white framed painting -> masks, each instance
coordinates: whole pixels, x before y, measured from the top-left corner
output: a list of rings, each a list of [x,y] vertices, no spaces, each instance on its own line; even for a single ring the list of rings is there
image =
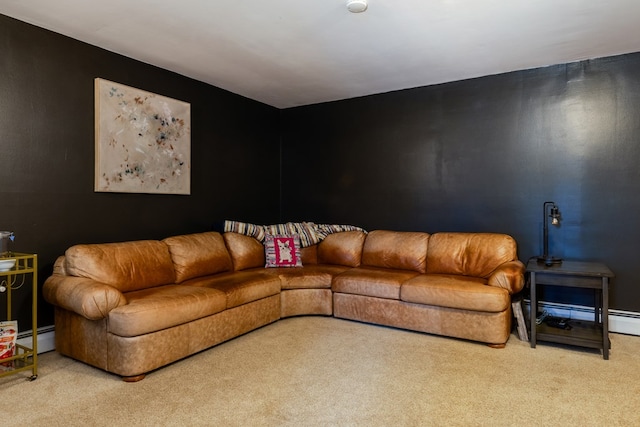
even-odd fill
[[[99,78],[95,78],[95,192],[104,192],[179,194],[186,195],[190,194],[190,179],[191,175],[190,144],[191,127],[190,118],[190,104],[185,102],[166,97]]]

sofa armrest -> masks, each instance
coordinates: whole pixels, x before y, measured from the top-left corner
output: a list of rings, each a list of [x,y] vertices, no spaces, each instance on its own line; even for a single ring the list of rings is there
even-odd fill
[[[502,264],[492,272],[488,279],[488,285],[503,288],[509,291],[509,294],[512,295],[520,291],[524,286],[524,278],[525,266],[520,260],[514,260]]]
[[[54,305],[76,313],[90,320],[96,320],[105,318],[112,309],[127,303],[126,299],[120,291],[109,285],[86,278],[54,274],[45,281],[43,288],[43,295],[46,301]]]

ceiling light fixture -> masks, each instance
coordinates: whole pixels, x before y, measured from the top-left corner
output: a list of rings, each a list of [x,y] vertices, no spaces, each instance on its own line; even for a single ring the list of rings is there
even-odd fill
[[[367,8],[368,7],[367,0],[347,0],[347,8],[350,12],[355,13],[359,13],[364,12]]]

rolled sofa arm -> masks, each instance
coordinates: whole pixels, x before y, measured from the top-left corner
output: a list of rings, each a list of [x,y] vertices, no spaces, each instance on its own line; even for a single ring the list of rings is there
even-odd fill
[[[520,260],[513,260],[505,263],[501,265],[492,272],[488,279],[488,285],[503,288],[508,290],[510,295],[517,293],[524,287],[524,280],[525,266]]]
[[[43,288],[43,295],[46,301],[54,305],[76,313],[90,320],[98,320],[106,317],[111,310],[119,306],[127,304],[126,298],[120,291],[109,285],[86,278],[54,274],[45,281]]]

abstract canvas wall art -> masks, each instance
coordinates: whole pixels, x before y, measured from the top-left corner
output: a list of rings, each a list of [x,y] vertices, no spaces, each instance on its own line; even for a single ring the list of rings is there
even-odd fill
[[[184,102],[102,79],[95,78],[95,192],[104,192],[183,194],[190,195],[190,136],[191,132],[190,113],[190,104]]]

